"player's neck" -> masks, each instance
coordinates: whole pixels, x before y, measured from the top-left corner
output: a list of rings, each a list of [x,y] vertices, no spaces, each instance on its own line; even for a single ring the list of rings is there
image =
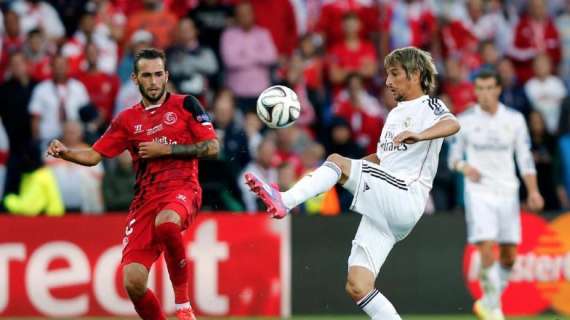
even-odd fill
[[[166,91],[159,100],[152,102],[147,99],[143,97],[142,100],[143,107],[146,109],[154,108],[163,104],[166,99],[168,93]]]
[[[481,110],[482,110],[486,113],[490,114],[491,115],[495,115],[497,112],[499,108],[499,104],[497,102],[496,104],[487,106],[485,107],[481,106]]]
[[[425,95],[425,93],[421,90],[411,90],[404,100],[402,101],[409,101],[417,99]]]

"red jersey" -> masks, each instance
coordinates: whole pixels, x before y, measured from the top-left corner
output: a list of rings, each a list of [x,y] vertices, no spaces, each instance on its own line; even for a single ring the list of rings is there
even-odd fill
[[[216,135],[209,117],[195,97],[168,93],[164,103],[158,107],[150,109],[145,109],[142,103],[126,109],[116,117],[102,137],[93,145],[93,149],[105,157],[112,157],[116,156],[125,150],[129,150],[133,160],[133,167],[136,172],[135,193],[133,203],[138,203],[158,194],[183,189],[195,190],[200,196],[201,190],[198,180],[198,159],[176,159],[168,157],[151,159],[141,159],[138,155],[138,145],[143,142],[154,141],[165,144],[193,144],[207,140],[215,139]]]
[[[476,98],[474,85],[468,81],[463,81],[459,83],[454,83],[444,82],[442,90],[444,94],[448,95],[453,107],[453,113],[457,115],[464,111],[476,102]]]
[[[89,94],[91,101],[98,108],[107,124],[111,120],[115,104],[115,100],[119,91],[120,79],[115,75],[111,75],[98,71],[96,72],[82,72],[77,75],[77,79],[83,83]]]
[[[527,16],[523,16],[520,20],[514,31],[514,46],[509,53],[514,62],[517,73],[518,79],[522,84],[533,76],[533,68],[532,61],[539,52],[546,52],[551,60],[554,71],[561,60],[561,41],[554,21],[550,18],[542,22],[536,22]]]

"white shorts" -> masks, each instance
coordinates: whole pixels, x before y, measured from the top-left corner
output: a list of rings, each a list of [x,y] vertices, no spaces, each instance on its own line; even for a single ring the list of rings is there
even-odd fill
[[[484,241],[494,241],[505,244],[520,244],[521,238],[520,206],[518,194],[514,193],[505,195],[490,192],[470,191],[466,191],[465,196],[466,218],[468,242],[473,243]]]
[[[350,209],[363,215],[362,219],[352,244],[351,253],[348,260],[348,266],[363,266],[370,270],[377,276],[387,256],[396,242],[402,240],[409,234],[420,218],[424,210],[428,195],[427,188],[416,183],[411,186],[407,185],[404,181],[395,177],[384,169],[373,163],[362,160],[351,160],[351,171],[348,181],[342,186],[355,196]]]

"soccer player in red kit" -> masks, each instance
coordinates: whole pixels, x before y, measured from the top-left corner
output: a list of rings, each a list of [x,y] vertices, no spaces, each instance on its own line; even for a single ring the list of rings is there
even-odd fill
[[[208,116],[195,97],[166,92],[168,78],[164,53],[155,49],[143,49],[136,54],[132,79],[138,85],[143,101],[120,113],[113,121],[105,133],[90,149],[70,149],[57,140],[51,142],[48,149],[49,155],[83,165],[90,166],[97,164],[105,157],[114,157],[126,150],[130,152],[136,172],[135,195],[130,207],[124,235],[122,260],[124,285],[140,318],[149,320],[166,319],[154,294],[147,286],[148,274],[151,266],[164,250],[169,274],[175,292],[176,314],[179,319],[188,320],[195,319],[188,297],[187,264],[181,233],[193,220],[201,204],[201,190],[198,180],[198,158],[216,157],[219,150],[219,144]]]

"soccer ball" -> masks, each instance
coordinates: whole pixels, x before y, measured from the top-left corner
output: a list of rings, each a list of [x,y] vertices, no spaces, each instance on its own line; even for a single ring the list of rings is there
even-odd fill
[[[276,85],[266,89],[258,96],[256,108],[258,117],[270,128],[284,128],[290,126],[296,122],[300,115],[301,107],[297,96],[295,92],[289,88],[281,85]]]

